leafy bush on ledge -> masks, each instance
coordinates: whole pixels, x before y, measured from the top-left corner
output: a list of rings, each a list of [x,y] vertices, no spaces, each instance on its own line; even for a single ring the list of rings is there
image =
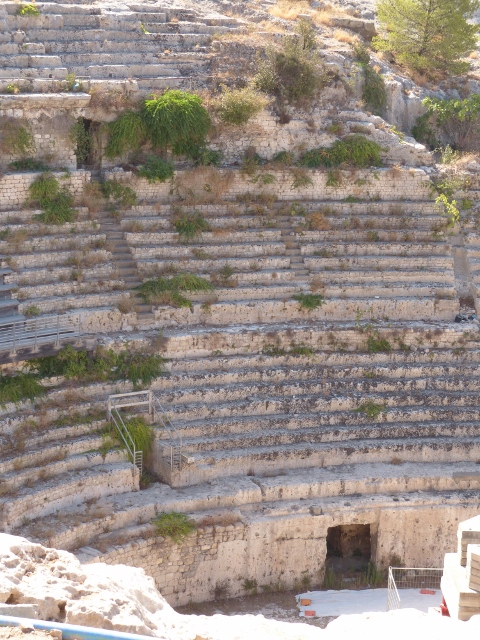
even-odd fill
[[[36,178],[29,187],[29,202],[38,206],[43,210],[41,214],[34,215],[34,218],[46,224],[62,224],[75,221],[75,212],[73,208],[73,198],[66,187],[61,188],[59,182],[51,173],[45,172]]]
[[[157,156],[149,156],[143,165],[140,166],[137,172],[138,176],[146,178],[150,183],[159,182],[164,182],[174,175],[174,167],[172,163],[164,160]]]
[[[303,293],[292,295],[292,299],[296,300],[299,304],[300,308],[308,311],[312,311],[320,307],[326,302],[323,296],[319,294]]]
[[[140,296],[147,304],[169,305],[180,308],[183,307],[192,308],[192,302],[183,294],[188,293],[196,293],[211,292],[213,288],[212,284],[207,280],[193,274],[187,273],[182,273],[169,278],[161,277],[151,280],[145,282],[137,288]]]
[[[29,369],[41,378],[47,378],[61,376],[68,380],[73,379],[84,382],[130,380],[135,388],[139,388],[140,384],[147,385],[151,382],[165,373],[164,360],[158,355],[126,350],[117,353],[112,350],[98,348],[91,358],[85,350],[77,351],[69,345],[61,350],[56,356],[47,356],[29,361]]]
[[[176,512],[161,512],[154,521],[157,535],[163,537],[172,539],[176,544],[180,543],[183,539],[196,530],[196,525],[194,521],[185,514]]]
[[[24,4],[22,5],[21,5],[17,8],[16,15],[23,16],[39,16],[40,12],[38,8],[33,4]]]
[[[249,86],[238,89],[232,89],[227,87],[223,87],[223,93],[221,97],[218,112],[221,121],[228,124],[239,125],[245,125],[250,119],[264,108],[268,102],[266,97]]]
[[[182,215],[173,221],[173,225],[179,236],[180,241],[187,243],[192,242],[200,237],[203,232],[211,231],[211,227],[207,220],[203,217],[201,213],[195,212],[196,213]]]
[[[154,430],[151,425],[147,424],[142,416],[135,416],[123,421],[135,445],[136,451],[141,451],[145,454],[151,452],[154,439]]]
[[[343,139],[335,141],[331,147],[320,147],[307,152],[301,157],[300,162],[301,165],[311,168],[325,167],[330,168],[338,167],[342,165],[360,168],[365,168],[371,166],[380,166],[381,162],[380,153],[381,149],[380,145],[375,142],[370,140],[359,134],[350,135]]]
[[[105,152],[106,157],[112,159],[132,151],[137,151],[145,143],[150,143],[153,149],[162,150],[171,149],[174,155],[183,155],[190,157],[205,145],[205,140],[211,126],[210,117],[199,95],[178,90],[169,90],[160,96],[145,100],[139,112],[127,111],[116,120],[109,124],[109,139]]]
[[[10,376],[4,375],[0,375],[0,405],[3,406],[8,403],[17,403],[23,400],[32,400],[45,394],[45,389],[38,380],[36,375],[31,373],[19,373]]]

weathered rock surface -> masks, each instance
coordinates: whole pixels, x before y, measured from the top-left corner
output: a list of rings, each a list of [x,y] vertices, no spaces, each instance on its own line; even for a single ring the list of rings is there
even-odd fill
[[[155,588],[153,580],[145,575],[144,570],[121,565],[111,566],[100,564],[83,565],[69,552],[46,548],[20,537],[0,533],[0,602],[36,604],[38,608],[39,617],[56,621],[136,633],[172,640],[264,640],[272,638],[279,640],[339,640],[351,638],[353,629],[357,640],[382,640],[387,636],[421,638],[440,640],[460,637],[464,640],[478,639],[480,630],[480,616],[474,617],[467,623],[455,621],[435,615],[427,615],[414,610],[393,611],[385,614],[371,613],[339,617],[324,630],[304,624],[294,624],[267,620],[262,616],[184,616],[175,612]],[[6,637],[7,629],[0,629],[0,637]]]

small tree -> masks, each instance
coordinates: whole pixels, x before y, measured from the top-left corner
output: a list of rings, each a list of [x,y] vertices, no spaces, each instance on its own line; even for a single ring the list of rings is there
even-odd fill
[[[465,72],[469,67],[468,63],[461,60],[476,48],[479,25],[469,23],[480,6],[480,0],[407,0],[379,0],[377,7],[381,35],[374,38],[373,45],[378,49],[392,53],[399,62],[414,70],[430,74],[440,71],[448,71],[456,74]]]

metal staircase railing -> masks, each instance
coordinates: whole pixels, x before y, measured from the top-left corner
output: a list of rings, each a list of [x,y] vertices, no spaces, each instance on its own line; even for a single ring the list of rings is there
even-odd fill
[[[17,350],[25,348],[31,348],[34,352],[38,350],[40,346],[52,344],[59,348],[62,341],[69,340],[80,337],[80,315],[67,314],[41,318],[10,321],[2,321],[0,317],[0,353],[7,353],[16,354]]]
[[[165,410],[161,404],[159,399],[152,391],[153,411],[153,418],[158,421],[160,425],[165,431],[168,436],[169,443],[164,446],[164,451],[168,454],[163,457],[170,466],[172,470],[177,469],[181,472],[182,466],[182,453],[183,445],[181,436],[168,417]]]
[[[120,413],[120,408],[145,406],[152,421],[156,421],[166,434],[168,444],[163,444],[163,457],[172,470],[176,469],[181,470],[182,466],[182,440],[179,434],[168,417],[158,398],[152,390],[110,395],[107,402],[107,417],[109,422],[113,422],[128,452],[133,463],[143,473],[143,452],[136,450],[134,441]]]
[[[134,441],[118,409],[126,407],[148,405],[148,411],[151,416],[151,391],[143,391],[130,393],[109,395],[107,403],[107,418],[109,422],[113,422],[121,439],[126,447],[132,463],[139,469],[140,475],[143,473],[143,451],[137,449]]]

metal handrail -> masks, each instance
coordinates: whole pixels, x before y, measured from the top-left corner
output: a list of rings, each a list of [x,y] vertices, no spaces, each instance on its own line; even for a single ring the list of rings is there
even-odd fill
[[[109,422],[113,422],[131,458],[132,464],[136,466],[142,476],[143,470],[143,452],[137,449],[131,434],[121,416],[119,410],[123,407],[130,407],[134,405],[139,405],[148,404],[150,414],[150,391],[140,391],[142,392],[124,393],[119,393],[108,396],[107,409],[107,418]],[[128,396],[136,396],[147,393],[147,399],[136,401],[132,398],[131,402],[120,403],[116,400]]]
[[[16,353],[18,349],[32,347],[34,351],[38,350],[39,346],[49,344],[53,344],[58,347],[62,340],[76,338],[80,338],[80,316],[75,314],[68,314],[39,318],[19,320],[12,322],[2,322],[0,317],[0,352]]]
[[[172,470],[174,465],[174,457],[175,449],[178,449],[179,459],[179,468],[181,471],[182,463],[182,454],[183,444],[181,435],[176,429],[166,414],[165,409],[164,409],[155,393],[152,393],[153,398],[153,415],[160,423],[167,433],[171,442],[170,447],[170,463]]]

